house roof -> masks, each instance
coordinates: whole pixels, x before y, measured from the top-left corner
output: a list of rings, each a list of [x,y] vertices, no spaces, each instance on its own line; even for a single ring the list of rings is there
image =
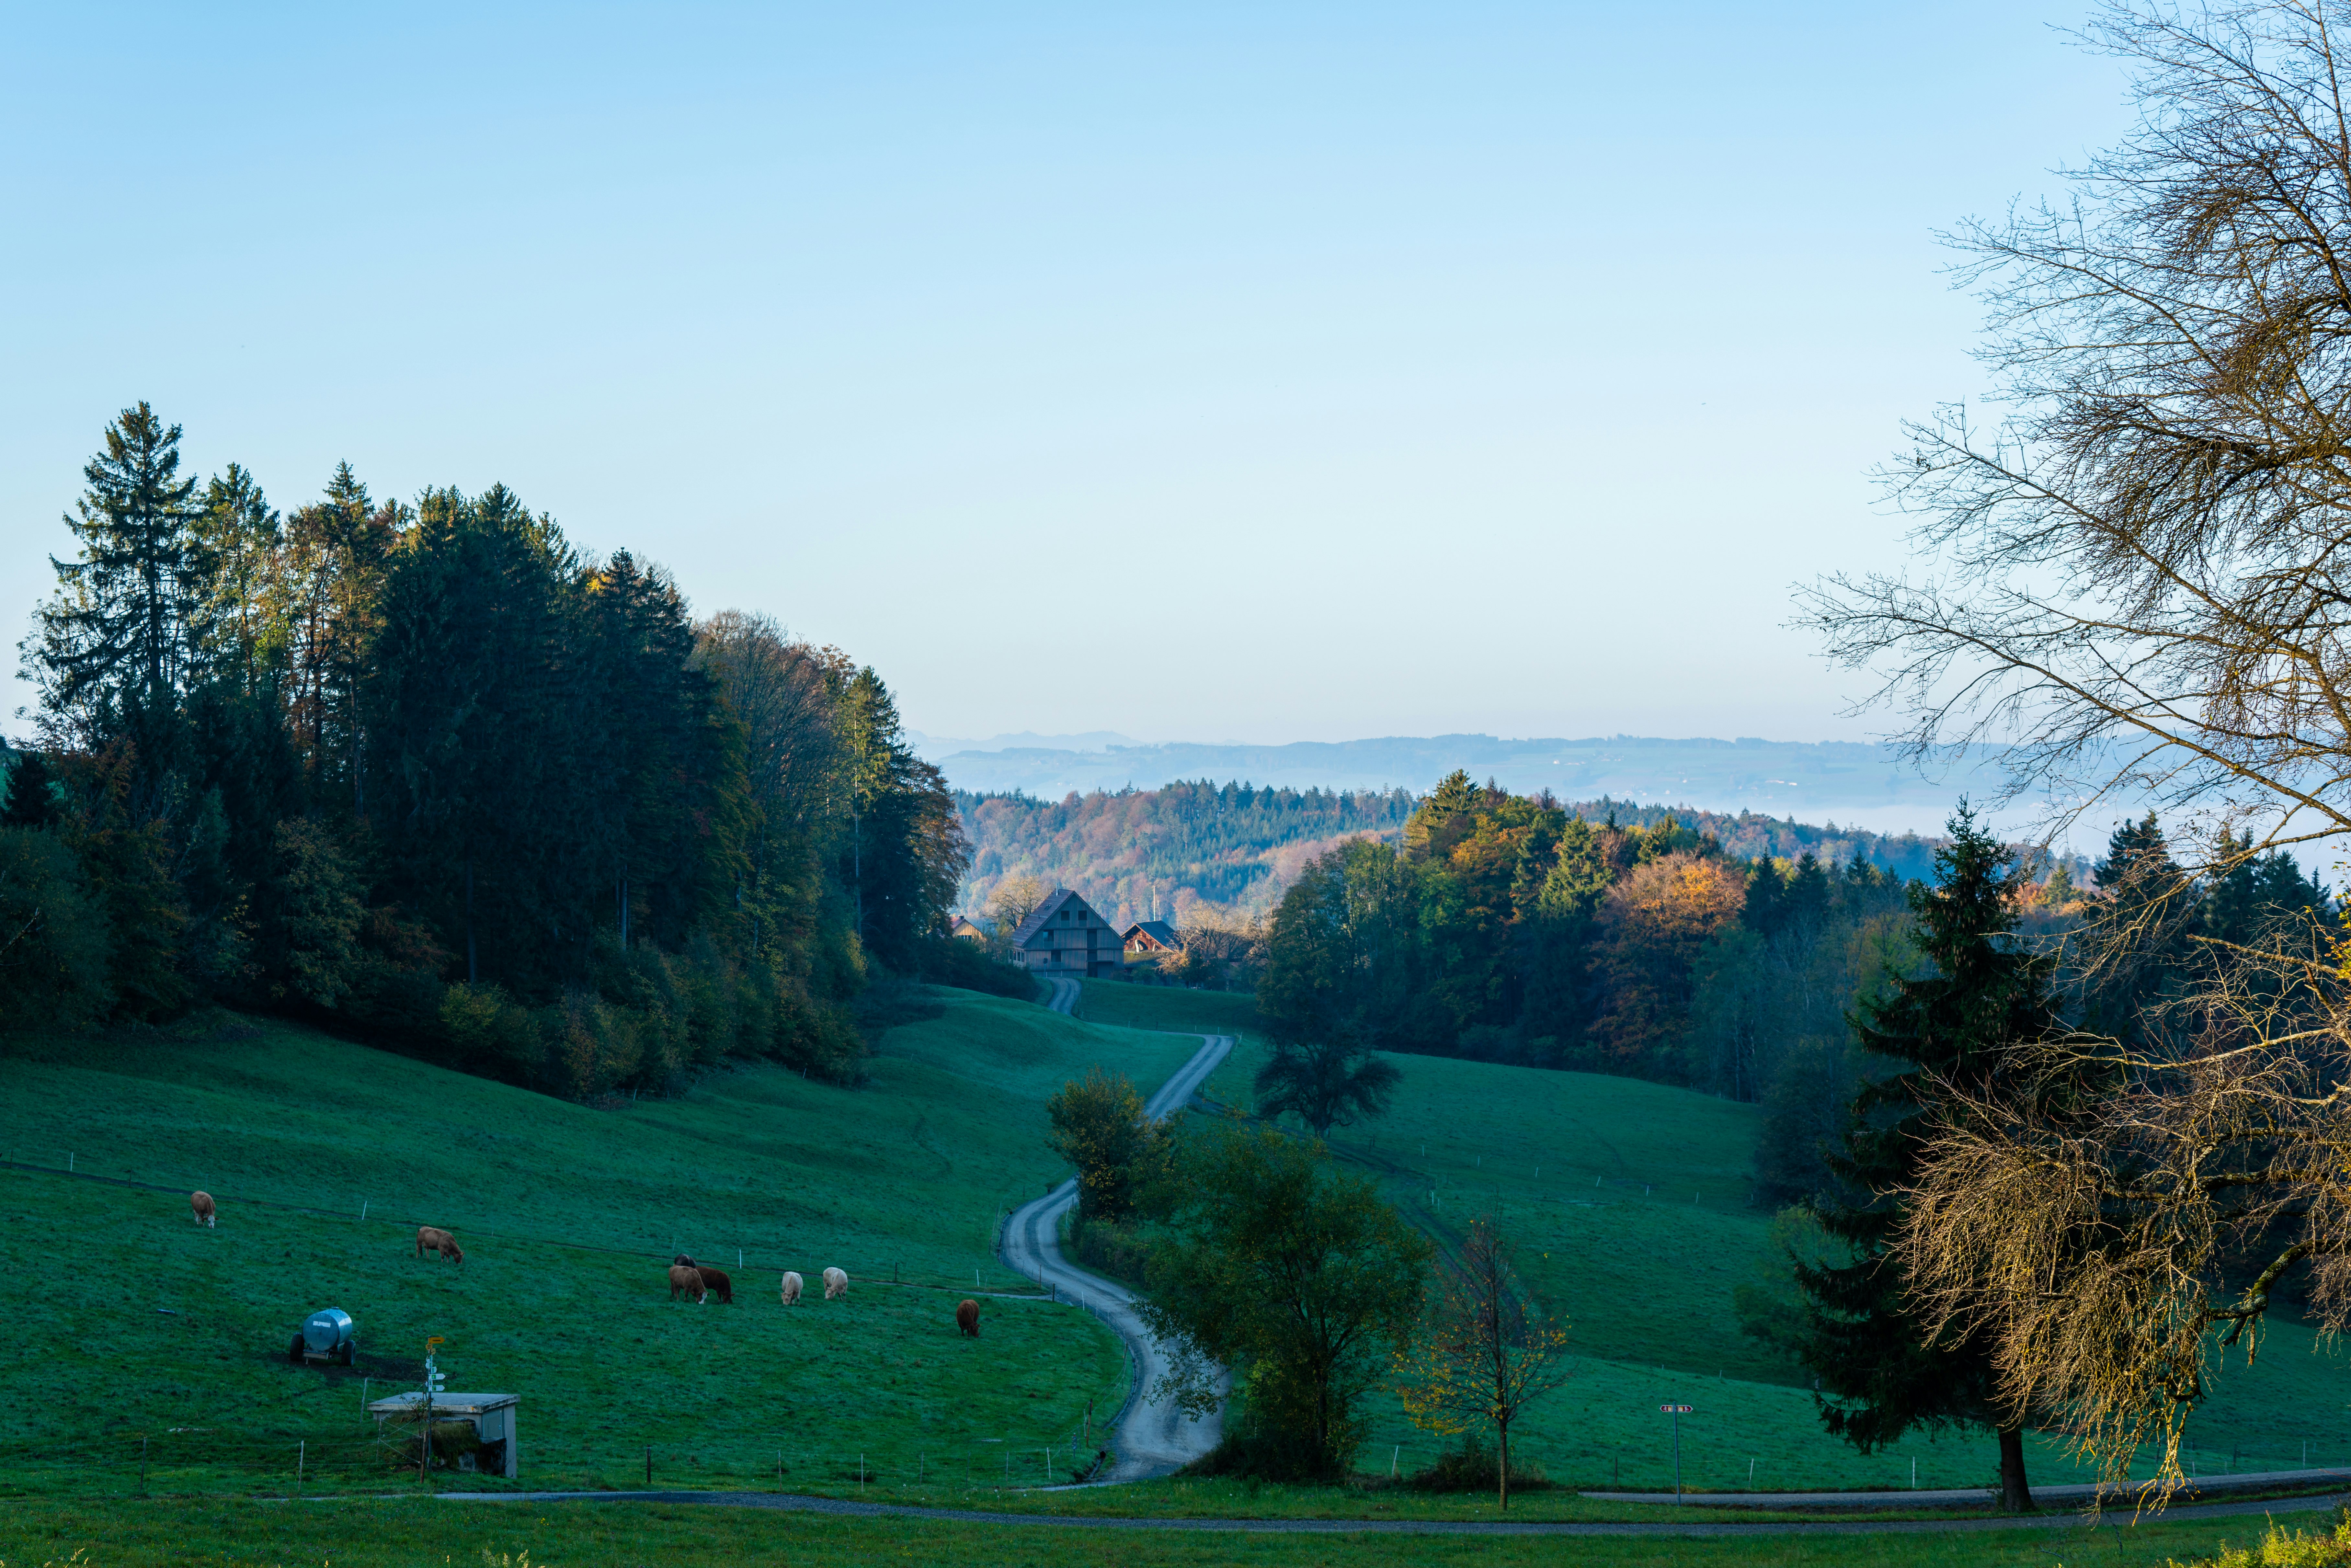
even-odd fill
[[[1122,941],[1132,942],[1139,936],[1144,936],[1164,946],[1172,948],[1180,946],[1176,930],[1170,923],[1160,920],[1150,920],[1134,924],[1123,933]]]
[[[1025,946],[1029,937],[1056,917],[1061,910],[1073,904],[1093,914],[1091,907],[1073,889],[1057,888],[1016,928],[1011,939],[1014,946]]]

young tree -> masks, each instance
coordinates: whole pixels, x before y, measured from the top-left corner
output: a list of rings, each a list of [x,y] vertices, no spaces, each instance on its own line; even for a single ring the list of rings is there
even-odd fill
[[[1379,1197],[1371,1181],[1335,1170],[1317,1145],[1228,1121],[1182,1137],[1172,1175],[1156,1194],[1168,1238],[1154,1249],[1147,1270],[1151,1295],[1139,1308],[1151,1331],[1176,1350],[1175,1367],[1159,1387],[1186,1408],[1202,1413],[1217,1406],[1212,1363],[1232,1364],[1242,1377],[1251,1433],[1228,1433],[1227,1462],[1276,1477],[1325,1479],[1343,1475],[1362,1437],[1358,1406],[1409,1338],[1430,1249]]]
[[[1513,1267],[1510,1249],[1487,1218],[1471,1223],[1458,1260],[1436,1273],[1434,1296],[1419,1338],[1395,1360],[1396,1393],[1407,1415],[1418,1427],[1453,1437],[1481,1422],[1493,1427],[1497,1437],[1499,1506],[1507,1511],[1510,1469],[1510,1429],[1530,1403],[1567,1380],[1565,1324],[1528,1312],[1525,1289]]]
[[[1904,1066],[1900,1071],[1867,1081],[1855,1099],[1844,1153],[1830,1163],[1849,1197],[1817,1205],[1824,1229],[1851,1251],[1849,1260],[1799,1264],[1795,1276],[1808,1301],[1804,1357],[1829,1399],[1822,1413],[1826,1428],[1868,1453],[1915,1427],[1985,1427],[1999,1437],[2002,1507],[2016,1512],[2032,1510],[2022,1441],[2024,1407],[1999,1386],[1991,1336],[1936,1317],[1907,1297],[1901,1271],[1888,1261],[1906,1214],[1903,1195],[1923,1168],[1939,1113],[1963,1093],[2009,1099],[2027,1090],[2022,1048],[2064,1034],[2051,991],[2054,963],[2011,941],[2020,877],[2010,852],[1962,806],[1937,858],[1938,884],[1911,890],[1916,942],[1927,971],[1896,980],[1885,996],[1864,1001],[1853,1027],[1860,1050]]]

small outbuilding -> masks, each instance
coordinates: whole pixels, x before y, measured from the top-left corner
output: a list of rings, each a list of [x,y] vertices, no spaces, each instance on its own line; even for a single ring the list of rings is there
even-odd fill
[[[1133,956],[1155,956],[1180,950],[1181,943],[1173,925],[1166,921],[1150,920],[1134,924],[1125,929],[1123,938],[1124,952]]]
[[[517,1433],[519,1396],[512,1394],[444,1392],[433,1396],[430,1411],[436,1453],[447,1455],[452,1469],[512,1479],[518,1477],[518,1442]],[[425,1418],[425,1395],[419,1390],[374,1401],[366,1407],[381,1427],[394,1422],[412,1431]]]
[[[953,937],[985,943],[987,939],[987,932],[967,915],[957,915],[952,917],[948,935]]]

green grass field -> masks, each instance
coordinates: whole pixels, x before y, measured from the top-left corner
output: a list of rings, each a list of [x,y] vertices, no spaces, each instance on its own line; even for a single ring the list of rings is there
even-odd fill
[[[1581,1538],[1265,1534],[1139,1530],[1079,1534],[1065,1527],[1002,1525],[909,1519],[843,1519],[682,1505],[611,1503],[545,1505],[455,1503],[416,1498],[367,1502],[277,1503],[213,1500],[18,1501],[0,1515],[0,1563],[10,1568],[139,1568],[144,1564],[337,1565],[345,1568],[403,1568],[419,1563],[509,1568],[637,1568],[648,1563],[977,1563],[1019,1565],[1110,1562],[1143,1568],[1213,1568],[1225,1564],[1310,1565],[1586,1564],[1646,1568],[1860,1568],[1898,1561],[1908,1568],[2054,1568],[2070,1563],[2144,1568],[2210,1555],[2221,1545],[2257,1542],[2268,1523],[2262,1517],[1929,1534],[1697,1539],[1669,1536]],[[2279,1521],[2314,1531],[2324,1515],[2279,1513]]]
[[[1730,1291],[1765,1256],[1771,1216],[1748,1205],[1750,1153],[1761,1116],[1757,1109],[1638,1081],[1399,1055],[1405,1082],[1387,1116],[1333,1134],[1334,1152],[1379,1176],[1390,1199],[1443,1235],[1479,1215],[1493,1215],[1520,1246],[1522,1273],[1551,1309],[1570,1320],[1578,1360],[1575,1379],[1535,1409],[1523,1433],[1525,1449],[1556,1479],[1579,1485],[1671,1486],[1671,1430],[1659,1403],[1695,1405],[1681,1424],[1685,1483],[1708,1490],[1775,1490],[1909,1486],[1947,1487],[1986,1485],[1997,1464],[1990,1438],[1951,1432],[1866,1458],[1822,1433],[1807,1380],[1738,1332]],[[2199,1474],[2351,1463],[2351,1358],[2300,1326],[2276,1324],[2252,1368],[2234,1359],[2189,1427]],[[1384,1405],[1365,1458],[1409,1469],[1438,1447]],[[1243,1105],[1263,1048],[1252,1035],[1211,1081],[1210,1096]],[[2085,1479],[2053,1439],[2035,1438],[2032,1470],[2040,1482]]]
[[[944,1016],[889,1034],[866,1090],[841,1091],[766,1068],[716,1074],[684,1098],[602,1111],[568,1104],[279,1025],[218,1019],[173,1037],[67,1042],[0,1061],[0,1186],[19,1223],[0,1296],[17,1343],[0,1423],[0,1563],[44,1561],[97,1542],[97,1561],[475,1561],[485,1550],[597,1563],[820,1550],[835,1556],[1059,1561],[1114,1538],[1123,1562],[1326,1561],[1317,1538],[1062,1535],[1047,1528],[810,1519],[679,1509],[534,1510],[528,1530],[444,1504],[252,1506],[224,1498],[415,1489],[372,1440],[362,1395],[413,1387],[423,1336],[441,1333],[453,1386],[521,1393],[524,1486],[603,1488],[662,1487],[779,1488],[925,1504],[1165,1517],[1493,1518],[1490,1500],[1172,1480],[1071,1495],[1029,1490],[1067,1466],[1089,1405],[1105,1416],[1124,1397],[1125,1363],[1114,1340],[1081,1313],[1031,1298],[988,1301],[982,1339],[959,1340],[948,1314],[976,1277],[991,1291],[1022,1289],[990,1257],[996,1216],[1062,1174],[1043,1144],[1045,1097],[1095,1062],[1155,1084],[1197,1046],[1185,1028],[1245,1036],[1213,1092],[1243,1101],[1257,1047],[1248,998],[1090,985],[1074,1020],[1028,1004],[946,991]],[[1656,1402],[1687,1400],[1684,1473],[1694,1487],[1762,1487],[1907,1483],[1907,1453],[1866,1461],[1820,1436],[1808,1393],[1736,1334],[1728,1290],[1760,1252],[1769,1218],[1743,1206],[1750,1110],[1639,1082],[1412,1058],[1395,1113],[1337,1144],[1439,1232],[1492,1209],[1529,1248],[1529,1278],[1576,1323],[1579,1374],[1523,1431],[1526,1450],[1568,1484],[1659,1485],[1670,1475]],[[2265,1432],[2239,1469],[2294,1460],[2279,1444],[2308,1432],[2314,1462],[2339,1460],[2346,1376],[2336,1359],[2314,1362],[2287,1333],[2198,1421],[2203,1452]],[[1550,1558],[1600,1562],[1882,1562],[1884,1542],[1457,1542],[1351,1537],[1350,1561]],[[332,1303],[359,1318],[364,1354],[351,1372],[288,1366],[282,1347],[302,1313]],[[1904,1538],[1905,1562],[2043,1562],[2053,1536]],[[735,1271],[736,1306],[669,1303],[663,1268],[679,1249]],[[856,1279],[848,1302],[777,1305],[776,1272],[834,1263]],[[1952,1438],[1918,1448],[1923,1484],[1981,1481],[1988,1446]],[[1656,1518],[1659,1510],[1591,1502],[1562,1490],[1525,1494],[1518,1518]],[[1437,1445],[1382,1407],[1366,1468],[1426,1461]],[[2252,1533],[2243,1523],[2114,1536],[2183,1556]],[[416,1222],[455,1228],[470,1253],[464,1270],[411,1255]],[[183,1193],[203,1185],[223,1201],[219,1229],[190,1225]]]
[[[1119,982],[1081,981],[1081,995],[1074,1010],[1077,1017],[1086,1020],[1132,1029],[1253,1036],[1262,1028],[1253,996]]]
[[[1046,1095],[1095,1061],[1155,1083],[1196,1048],[1196,1040],[1089,1026],[1027,1004],[948,991],[945,1016],[891,1032],[864,1091],[825,1087],[770,1067],[720,1074],[681,1099],[594,1111],[275,1024],[134,1043],[78,1040],[0,1061],[0,1185],[18,1240],[0,1296],[16,1343],[0,1428],[0,1487],[123,1490],[144,1447],[153,1489],[287,1483],[298,1467],[341,1484],[381,1476],[360,1396],[414,1386],[425,1336],[438,1333],[452,1387],[522,1394],[521,1449],[532,1486],[642,1484],[646,1446],[664,1483],[856,1485],[858,1475],[1034,1481],[1066,1463],[1089,1406],[1113,1412],[1124,1397],[1125,1357],[1113,1336],[1080,1312],[1032,1300],[988,1301],[979,1341],[954,1333],[953,1303],[973,1288],[1025,1289],[991,1259],[996,1215],[1061,1174],[1044,1144]],[[351,1374],[289,1366],[282,1352],[302,1315],[329,1304],[353,1313],[364,1354]],[[668,1302],[664,1269],[679,1249],[735,1274],[736,1306]],[[455,1228],[468,1251],[463,1269],[412,1256],[418,1222]],[[201,1185],[221,1201],[216,1229],[191,1225],[184,1192]],[[809,1278],[810,1296],[789,1312],[778,1304],[777,1278],[789,1266]],[[848,1301],[824,1303],[817,1277],[831,1263],[852,1275]]]

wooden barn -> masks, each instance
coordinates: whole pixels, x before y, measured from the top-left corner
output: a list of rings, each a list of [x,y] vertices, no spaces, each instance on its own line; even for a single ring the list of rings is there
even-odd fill
[[[1031,972],[1044,977],[1092,977],[1118,975],[1124,966],[1120,935],[1073,890],[1057,889],[1016,929],[1012,940],[1019,962]]]

